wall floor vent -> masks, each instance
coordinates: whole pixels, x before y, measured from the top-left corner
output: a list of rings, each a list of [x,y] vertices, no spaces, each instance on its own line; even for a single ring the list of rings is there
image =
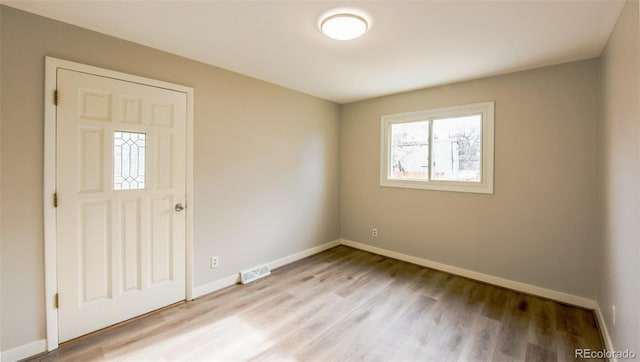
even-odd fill
[[[240,272],[241,282],[243,285],[248,283],[267,276],[271,274],[269,265],[265,264],[248,270]]]

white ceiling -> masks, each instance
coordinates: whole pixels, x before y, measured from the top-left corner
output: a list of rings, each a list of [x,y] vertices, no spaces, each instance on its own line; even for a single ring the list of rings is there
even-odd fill
[[[347,2],[325,1],[122,1],[104,0],[64,1],[1,1],[6,5],[159,49],[341,103],[431,86],[600,56],[624,3],[624,0],[442,1],[363,1]],[[325,37],[318,29],[319,18],[329,11],[340,8],[354,9],[371,19],[370,30],[361,38],[350,41],[338,41]]]

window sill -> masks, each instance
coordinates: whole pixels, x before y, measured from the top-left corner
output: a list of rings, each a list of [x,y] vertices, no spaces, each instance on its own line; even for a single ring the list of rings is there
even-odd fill
[[[461,192],[468,193],[493,194],[493,187],[482,183],[472,183],[448,182],[439,182],[435,181],[427,182],[423,181],[387,179],[382,181],[381,179],[380,186],[384,187],[405,188],[439,191]]]

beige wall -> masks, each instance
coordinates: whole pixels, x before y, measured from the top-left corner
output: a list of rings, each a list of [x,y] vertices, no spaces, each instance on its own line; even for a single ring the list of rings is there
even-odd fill
[[[602,249],[598,259],[601,266],[597,299],[604,316],[615,348],[621,350],[629,348],[640,354],[640,171],[640,42],[639,8],[637,1],[628,1],[619,18],[602,57],[603,97],[603,122],[602,126],[603,152],[602,174],[603,178]],[[613,325],[611,307],[616,304],[616,325]]]
[[[599,70],[597,60],[589,60],[362,101],[343,106],[341,112],[341,211],[342,237],[348,239],[495,276],[591,298],[595,297],[594,268],[598,216],[597,147],[598,138]],[[489,195],[379,187],[380,115],[495,100],[495,194]],[[371,227],[378,227],[379,237],[370,236]]]
[[[44,289],[42,192],[43,182],[43,102],[44,59],[46,55],[195,87],[195,208],[194,266],[196,287],[222,278],[259,263],[270,261],[339,238],[339,134],[339,106],[333,103],[200,63],[2,6],[1,44],[2,62],[1,77],[2,98],[1,181],[3,198],[1,207],[2,301],[2,351],[45,338],[43,293]],[[219,255],[221,265],[216,269],[209,269],[210,255]]]

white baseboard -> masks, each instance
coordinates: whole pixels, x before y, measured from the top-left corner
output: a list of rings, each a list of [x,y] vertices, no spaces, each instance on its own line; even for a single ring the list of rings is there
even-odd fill
[[[275,269],[294,262],[312,255],[314,255],[337,246],[341,244],[341,240],[339,239],[308,249],[302,251],[276,260],[268,263],[271,269]]]
[[[202,296],[236,284],[239,282],[239,274],[237,273],[226,277],[206,284],[193,289],[192,297],[195,299]]]
[[[341,244],[341,239],[331,241],[321,245],[308,249],[302,251],[267,263],[272,270],[307,257],[321,252],[328,249],[332,248]],[[236,284],[239,282],[239,273],[234,274],[207,284],[194,288],[192,295],[194,299],[202,296]]]
[[[494,276],[437,262],[385,249],[354,241],[342,239],[341,244],[347,246],[396,259],[461,276],[525,293],[550,299],[564,303],[594,310],[598,307],[595,300],[562,292]]]
[[[5,362],[13,362],[33,356],[47,351],[47,342],[46,338],[41,340],[35,341],[6,351],[2,351],[0,357],[0,361]]]
[[[604,340],[604,344],[605,344],[604,348],[609,351],[615,351],[612,341],[611,337],[608,330],[605,318],[600,307],[599,303],[596,303],[596,306],[594,310],[598,327]],[[609,362],[617,362],[618,360],[614,357]]]

